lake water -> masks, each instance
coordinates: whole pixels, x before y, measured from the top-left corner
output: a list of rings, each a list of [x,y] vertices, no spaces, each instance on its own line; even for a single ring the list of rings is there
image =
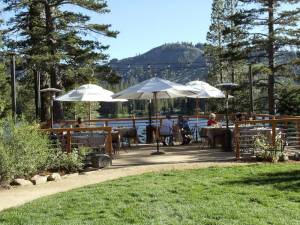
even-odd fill
[[[136,126],[139,139],[141,143],[145,143],[146,141],[146,127],[149,123],[149,121],[147,120],[136,120]],[[194,139],[196,138],[196,130],[205,126],[206,126],[207,122],[207,119],[203,119],[203,118],[197,120],[196,118],[190,118],[188,121],[189,126],[192,132]],[[114,128],[121,127],[133,127],[133,124],[131,120],[127,121],[113,121],[108,123],[108,126],[110,126]],[[154,120],[152,120],[152,125],[156,126],[156,121]],[[102,126],[105,124],[101,123],[97,123],[96,125],[98,126]],[[175,124],[177,123],[177,119],[174,119],[173,122]],[[198,136],[199,138],[199,134],[197,134]]]

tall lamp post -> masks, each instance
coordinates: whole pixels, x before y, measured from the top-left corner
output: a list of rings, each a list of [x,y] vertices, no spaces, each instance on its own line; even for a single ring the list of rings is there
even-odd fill
[[[11,53],[11,93],[12,107],[12,111],[13,121],[16,122],[16,62],[15,53]]]
[[[51,99],[50,112],[51,116],[50,114],[51,118],[51,128],[53,128],[53,103],[56,96],[54,95],[57,93],[62,91],[62,90],[54,88],[48,88],[40,90],[41,93],[47,93],[49,94]]]
[[[222,83],[217,85],[219,87],[225,91],[225,100],[226,120],[226,134],[224,150],[227,151],[232,151],[231,142],[231,136],[232,136],[231,132],[229,128],[228,107],[229,109],[229,91],[232,90],[238,86],[238,84],[232,83]]]

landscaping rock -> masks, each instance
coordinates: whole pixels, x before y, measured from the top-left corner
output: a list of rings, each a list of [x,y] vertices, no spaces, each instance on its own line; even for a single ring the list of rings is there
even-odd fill
[[[300,161],[300,153],[296,152],[294,156],[294,160],[299,161]]]
[[[35,176],[31,178],[32,183],[35,185],[42,184],[47,182],[47,176],[45,176],[35,175]]]
[[[11,185],[26,186],[33,185],[33,183],[31,181],[19,178],[15,179],[11,182]]]
[[[62,179],[59,173],[53,173],[47,177],[47,181],[58,181]]]
[[[8,190],[12,188],[12,186],[6,183],[5,184],[1,184],[0,187],[2,189]]]
[[[92,157],[91,162],[92,160],[92,166],[95,168],[103,168],[108,167],[112,165],[112,160],[109,155],[105,154],[94,154]]]

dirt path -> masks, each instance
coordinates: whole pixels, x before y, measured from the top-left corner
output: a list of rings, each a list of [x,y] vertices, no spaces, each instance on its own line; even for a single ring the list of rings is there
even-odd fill
[[[121,177],[136,175],[145,173],[150,172],[155,172],[165,170],[181,170],[188,169],[205,168],[213,166],[225,166],[246,165],[245,163],[227,162],[219,162],[215,163],[209,162],[203,162],[199,163],[181,163],[156,165],[136,166],[132,166],[125,168],[116,168],[100,170],[87,173],[83,175],[74,175],[60,181],[56,182],[49,182],[45,184],[33,186],[21,187],[15,188],[8,190],[0,190],[0,211],[9,208],[19,206],[23,204],[39,198],[45,196],[51,195],[56,193],[68,191],[72,189],[82,187],[88,185],[99,183],[106,181],[117,179]]]

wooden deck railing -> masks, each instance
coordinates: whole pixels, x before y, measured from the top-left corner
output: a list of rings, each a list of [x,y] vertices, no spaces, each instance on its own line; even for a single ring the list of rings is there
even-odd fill
[[[65,136],[66,140],[66,150],[69,154],[72,150],[72,133],[77,132],[97,132],[102,131],[107,132],[107,136],[105,145],[105,149],[107,153],[111,156],[112,156],[112,149],[113,151],[112,142],[112,137],[111,133],[112,131],[112,127],[88,127],[84,128],[56,128],[42,129],[43,132],[46,132],[56,134],[61,134]]]
[[[241,132],[241,129],[246,128],[245,125],[253,125],[257,128],[258,127],[269,127],[271,130],[271,138],[270,142],[274,147],[276,140],[276,136],[279,132],[285,136],[286,141],[288,145],[288,149],[292,149],[295,151],[300,151],[300,117],[296,116],[278,116],[271,119],[263,120],[251,120],[239,121],[235,123],[234,136],[235,148],[236,158],[239,159],[241,158],[242,148],[241,143],[241,139],[243,135],[243,132]],[[253,140],[248,148],[253,148]]]

